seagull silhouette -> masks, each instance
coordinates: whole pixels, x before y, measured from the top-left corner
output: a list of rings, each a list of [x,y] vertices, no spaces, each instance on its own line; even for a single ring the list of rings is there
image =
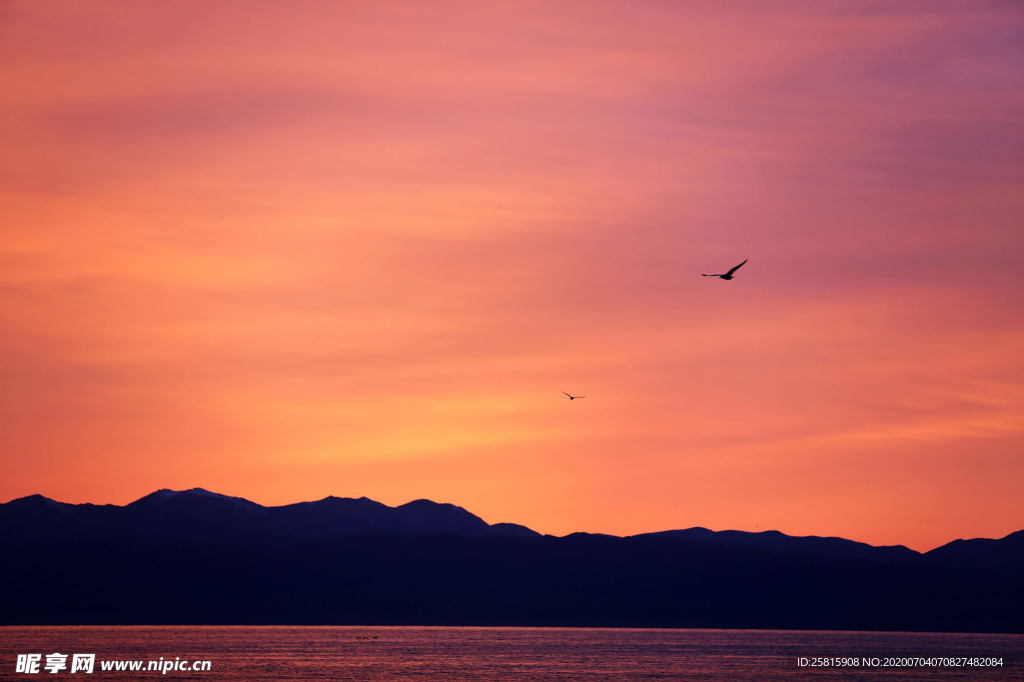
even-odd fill
[[[564,394],[568,396],[570,400],[573,400],[579,398],[584,398],[587,396],[574,396],[567,393],[563,391]]]
[[[726,274],[701,274],[704,276],[718,277],[724,280],[729,280],[733,279],[733,273],[746,263],[750,259],[745,259],[743,262],[729,270]]]

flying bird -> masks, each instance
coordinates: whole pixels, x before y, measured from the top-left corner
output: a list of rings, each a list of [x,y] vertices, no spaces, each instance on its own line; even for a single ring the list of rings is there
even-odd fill
[[[742,263],[730,269],[727,273],[723,274],[701,274],[704,276],[718,277],[724,280],[729,280],[733,279],[733,273],[745,264],[749,259],[745,259]]]
[[[578,398],[584,398],[587,396],[574,396],[563,391],[564,394],[568,396],[570,400],[574,400]]]

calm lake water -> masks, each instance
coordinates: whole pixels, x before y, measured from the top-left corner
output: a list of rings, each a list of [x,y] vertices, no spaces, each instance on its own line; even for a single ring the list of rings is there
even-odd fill
[[[94,675],[86,678],[267,681],[330,680],[400,681],[405,680],[473,681],[624,680],[690,680],[713,681],[752,680],[1023,680],[1024,635],[994,635],[705,630],[412,627],[0,627],[0,679],[58,679],[56,675],[71,675],[72,659],[55,675],[44,669],[48,654],[95,653]],[[796,658],[814,656],[872,658],[987,656],[1003,656],[1003,667],[923,668],[796,668]],[[103,661],[160,660],[210,661],[210,671],[102,671]],[[38,677],[15,673],[18,654],[42,654]]]

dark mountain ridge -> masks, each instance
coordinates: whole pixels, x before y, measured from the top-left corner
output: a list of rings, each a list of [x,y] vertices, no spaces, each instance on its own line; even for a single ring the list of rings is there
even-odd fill
[[[489,524],[460,506],[420,499],[393,508],[370,499],[329,497],[271,508],[243,499],[195,488],[183,491],[159,490],[125,506],[61,503],[37,494],[0,504],[0,542],[30,542],[39,538],[76,539],[180,538],[185,539],[334,539],[370,533],[423,534],[448,534],[466,537],[485,537],[497,535],[540,536],[535,531],[514,523]],[[957,568],[974,568],[1011,573],[1024,573],[1024,530],[999,539],[957,540],[922,554],[903,546],[875,546],[838,537],[792,536],[773,530],[754,532],[693,528],[642,534],[632,537],[662,537],[691,542],[881,562],[922,562]]]
[[[37,494],[0,505],[0,541],[24,542],[46,537],[57,539],[205,538],[210,539],[332,539],[367,533],[403,533],[450,534],[472,537],[491,535],[539,535],[525,527],[506,523],[490,525],[461,507],[424,500],[418,500],[393,508],[364,497],[357,499],[330,496],[321,500],[274,507],[265,507],[242,498],[232,497],[196,488],[183,491],[159,490],[125,506],[60,503]]]
[[[365,498],[336,498],[274,507],[195,489],[157,492],[124,506],[61,503],[36,495],[0,504],[0,582],[17,588],[0,592],[0,624],[382,624],[688,627],[1024,632],[1024,582],[1019,571],[1020,532],[999,540],[960,540],[922,555],[904,547],[875,547],[838,538],[793,537],[774,531],[750,533],[695,528],[625,537],[577,532],[564,537],[544,536],[517,524],[490,524],[460,507],[420,500],[393,508]]]

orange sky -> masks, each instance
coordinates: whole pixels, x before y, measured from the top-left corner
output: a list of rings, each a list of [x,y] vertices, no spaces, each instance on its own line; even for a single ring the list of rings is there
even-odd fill
[[[693,526],[834,535],[925,550],[958,537],[998,537],[1024,527],[1024,15],[1020,2],[452,2],[7,2],[0,13],[0,501],[38,492],[66,502],[126,503],[159,488],[201,487],[271,505],[335,496],[367,496],[392,505],[423,497],[462,505],[490,522],[514,521],[551,534],[580,530],[624,534]],[[750,258],[732,283],[699,276],[728,268]],[[570,404],[560,390],[589,396]]]

